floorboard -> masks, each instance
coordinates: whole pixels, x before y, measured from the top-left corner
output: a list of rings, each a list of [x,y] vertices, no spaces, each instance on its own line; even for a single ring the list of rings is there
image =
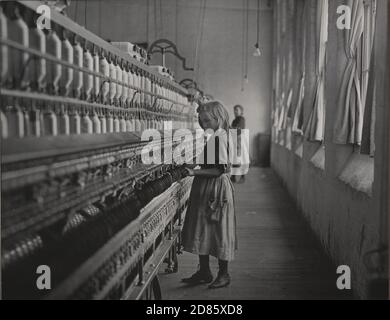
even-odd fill
[[[350,292],[340,291],[336,288],[336,269],[325,254],[297,211],[291,199],[272,170],[268,168],[251,168],[244,184],[235,185],[236,210],[239,245],[236,258],[229,266],[232,282],[230,286],[226,288],[210,290],[204,285],[192,287],[181,283],[179,279],[189,276],[196,270],[198,262],[197,256],[187,253],[179,255],[179,272],[174,274],[166,274],[162,268],[159,273],[164,299],[206,299],[241,299],[245,300],[264,299],[340,299],[351,298]],[[217,261],[211,257],[212,272],[217,273]]]

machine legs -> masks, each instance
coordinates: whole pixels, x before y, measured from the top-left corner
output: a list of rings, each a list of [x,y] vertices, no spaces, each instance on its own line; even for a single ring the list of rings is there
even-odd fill
[[[153,279],[150,284],[146,289],[142,297],[142,300],[162,300],[162,293],[160,283],[158,277],[158,275],[156,275]]]
[[[169,251],[169,252],[165,261],[167,263],[167,267],[165,270],[166,273],[174,273],[178,272],[178,260],[177,253],[178,255],[177,248],[177,239]]]

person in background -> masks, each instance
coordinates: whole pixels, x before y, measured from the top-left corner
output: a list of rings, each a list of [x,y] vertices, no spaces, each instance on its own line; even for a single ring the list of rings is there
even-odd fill
[[[234,203],[234,189],[230,177],[230,163],[228,155],[228,140],[229,120],[227,111],[220,102],[212,101],[201,105],[198,109],[200,126],[205,130],[210,130],[214,133],[205,145],[202,156],[204,160],[199,169],[195,169],[186,166],[187,174],[195,177],[192,185],[189,202],[182,233],[184,251],[199,255],[199,270],[190,277],[181,280],[186,283],[193,285],[213,282],[209,285],[210,289],[220,288],[230,285],[230,276],[228,272],[228,262],[232,260],[237,249],[236,222]],[[214,280],[209,265],[209,255],[218,259],[219,267],[218,275]],[[214,137],[215,144],[209,148],[211,152],[215,146],[214,160],[210,161],[207,155],[207,147]]]
[[[237,139],[238,151],[237,149],[238,154],[240,154],[242,150],[241,149],[241,130],[246,128],[245,127],[245,119],[243,115],[243,107],[240,105],[235,105],[234,108],[234,114],[235,118],[232,122],[231,127],[233,129],[237,129]],[[241,175],[232,175],[231,178],[232,182],[243,183],[245,182],[245,175],[243,174]],[[233,164],[234,168],[239,168],[241,164]]]

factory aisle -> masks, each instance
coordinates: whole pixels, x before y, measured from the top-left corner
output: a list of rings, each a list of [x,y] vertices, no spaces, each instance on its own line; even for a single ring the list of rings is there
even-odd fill
[[[336,289],[336,269],[325,255],[319,244],[313,237],[306,224],[296,210],[295,206],[271,168],[251,168],[245,184],[236,185],[236,197],[237,229],[239,241],[239,248],[236,259],[230,265],[230,272],[232,279],[231,285],[226,288],[211,290],[205,285],[191,287],[180,282],[181,278],[189,276],[196,270],[198,262],[197,256],[187,253],[179,256],[179,272],[175,274],[166,274],[161,270],[159,276],[163,292],[163,299],[244,299],[248,300],[257,299],[330,299],[351,298],[349,294]],[[217,260],[211,257],[211,264],[214,276],[217,272]]]

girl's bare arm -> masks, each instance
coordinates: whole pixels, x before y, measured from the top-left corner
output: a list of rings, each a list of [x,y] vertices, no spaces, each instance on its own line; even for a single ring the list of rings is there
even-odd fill
[[[193,169],[199,165],[197,164],[185,164],[185,167],[191,169]]]

